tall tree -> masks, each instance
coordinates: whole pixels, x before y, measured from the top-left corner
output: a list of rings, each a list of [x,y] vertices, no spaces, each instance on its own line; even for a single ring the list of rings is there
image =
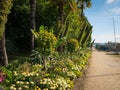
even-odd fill
[[[7,21],[7,17],[10,12],[12,5],[12,0],[0,0],[0,65],[7,66],[8,62],[8,59],[6,51],[5,42],[5,25]]]
[[[91,2],[92,4],[91,0],[77,0],[78,8],[81,9],[81,16],[85,15],[84,14],[84,9],[86,8],[90,8],[92,6]]]
[[[36,29],[35,17],[36,13],[35,15],[36,11],[36,0],[30,0],[30,15],[31,19],[30,17],[31,21],[30,19],[31,23],[31,29],[34,30]],[[34,36],[31,32],[31,51],[35,50],[34,49]]]
[[[52,0],[51,2],[55,5],[58,6],[58,14],[59,16],[58,16],[59,26],[57,32],[58,34],[57,35],[58,38],[61,38],[62,37],[62,33],[63,33],[64,27],[66,23],[65,23],[65,21],[70,11],[74,11],[75,10],[75,3],[74,2],[75,2],[75,0]],[[65,8],[67,9],[65,10]],[[74,6],[73,3],[74,3]],[[67,7],[67,8],[66,8]]]

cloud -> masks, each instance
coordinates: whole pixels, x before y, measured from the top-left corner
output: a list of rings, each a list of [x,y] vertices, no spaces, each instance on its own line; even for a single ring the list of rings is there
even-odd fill
[[[120,15],[120,7],[113,7],[115,8],[109,9],[109,12]]]
[[[108,1],[105,3],[110,4],[116,1],[114,0],[107,0]]]

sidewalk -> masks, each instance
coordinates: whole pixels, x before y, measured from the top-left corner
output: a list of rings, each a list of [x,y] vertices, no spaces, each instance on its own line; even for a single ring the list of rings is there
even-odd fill
[[[104,52],[95,50],[93,50],[92,57],[90,61],[90,64],[88,69],[87,70],[86,78],[82,79],[85,81],[84,82],[83,86],[80,86],[79,83],[80,83],[79,80],[81,80],[80,77],[77,81],[76,79],[77,82],[75,86],[74,90],[120,90],[120,55],[113,55],[108,52]]]

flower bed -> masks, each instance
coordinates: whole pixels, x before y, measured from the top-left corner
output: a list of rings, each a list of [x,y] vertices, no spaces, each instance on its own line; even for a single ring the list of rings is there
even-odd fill
[[[88,59],[90,56],[90,52],[85,53],[87,52],[83,53],[79,56],[76,54],[72,56],[74,56],[72,60],[69,58],[68,58],[61,60],[51,60],[47,61],[47,71],[43,70],[43,65],[41,64],[37,64],[33,65],[27,62],[26,62],[22,64],[16,62],[16,64],[18,64],[14,69],[9,67],[13,66],[13,64],[9,65],[8,68],[9,69],[1,67],[0,72],[1,70],[0,77],[0,87],[4,88],[6,90],[70,90],[72,89],[74,85],[73,80],[74,79],[81,76],[82,74],[81,70],[85,67],[86,64]]]

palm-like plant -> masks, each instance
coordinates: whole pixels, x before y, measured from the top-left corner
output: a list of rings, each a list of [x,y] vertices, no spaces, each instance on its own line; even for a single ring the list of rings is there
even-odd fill
[[[92,4],[91,0],[77,0],[77,4],[79,9],[81,9],[81,16],[85,15],[84,14],[84,10],[85,8],[89,8],[93,5]]]
[[[58,30],[57,34],[58,32],[57,37],[60,38],[62,37],[62,32],[64,28],[63,29],[63,25],[65,25],[65,21],[70,11],[73,11],[74,13],[76,6],[76,1],[74,0],[51,0],[52,4],[56,6],[58,6],[58,16],[59,14],[58,18],[59,24],[60,24],[58,28]]]

